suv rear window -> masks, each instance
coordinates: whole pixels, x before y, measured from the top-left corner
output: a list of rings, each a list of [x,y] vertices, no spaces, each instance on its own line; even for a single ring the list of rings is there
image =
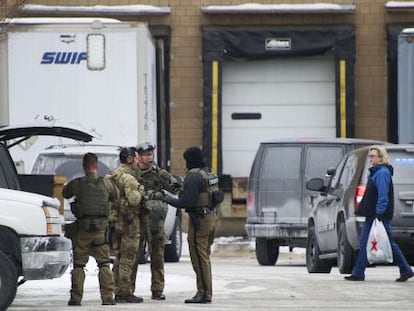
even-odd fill
[[[412,183],[413,178],[414,174],[414,153],[407,152],[403,150],[388,150],[390,161],[394,169],[394,174],[393,179],[394,183]]]
[[[82,165],[83,154],[81,155],[67,154],[40,154],[37,159],[33,167],[32,174],[51,174],[64,175],[69,180],[79,177],[84,176]],[[102,176],[119,165],[119,157],[115,154],[97,154],[99,162],[98,167],[98,175]]]

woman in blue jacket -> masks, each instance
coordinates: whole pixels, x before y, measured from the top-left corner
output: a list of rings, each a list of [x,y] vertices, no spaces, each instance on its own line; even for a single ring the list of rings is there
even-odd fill
[[[358,215],[365,216],[366,218],[361,234],[360,241],[360,246],[357,258],[351,275],[345,277],[345,280],[352,281],[364,281],[365,277],[365,269],[368,263],[366,248],[371,227],[375,218],[380,219],[383,223],[389,237],[393,253],[394,263],[399,266],[400,273],[400,277],[395,280],[398,282],[404,282],[414,276],[413,271],[402,253],[399,247],[394,241],[392,237],[390,223],[392,219],[394,210],[394,198],[392,177],[393,173],[393,168],[389,163],[388,156],[385,148],[378,146],[374,146],[369,149],[368,157],[371,165],[369,178],[364,196],[356,213]]]

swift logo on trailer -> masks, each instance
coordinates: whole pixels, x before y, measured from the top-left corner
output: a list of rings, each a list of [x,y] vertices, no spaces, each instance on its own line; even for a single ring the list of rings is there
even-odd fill
[[[87,60],[87,53],[85,52],[45,52],[42,57],[40,64],[53,64],[74,65],[82,63],[80,62],[86,60]]]

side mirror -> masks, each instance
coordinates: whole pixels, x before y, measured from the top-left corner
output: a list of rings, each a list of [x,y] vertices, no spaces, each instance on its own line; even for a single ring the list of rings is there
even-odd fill
[[[336,171],[336,169],[334,168],[329,168],[328,170],[327,168],[326,176],[327,176],[329,177],[334,175]]]
[[[306,183],[306,187],[308,190],[320,192],[324,192],[326,189],[326,187],[322,178],[312,178]]]

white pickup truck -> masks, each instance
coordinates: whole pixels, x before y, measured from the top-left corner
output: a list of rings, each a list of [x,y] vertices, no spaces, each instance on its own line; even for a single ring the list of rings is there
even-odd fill
[[[19,177],[8,149],[33,135],[48,135],[64,137],[75,137],[79,140],[90,142],[92,135],[77,129],[50,125],[40,126],[29,125],[16,127],[8,126],[0,127],[0,310],[6,310],[15,298],[17,287],[28,280],[50,279],[60,277],[66,270],[70,263],[72,245],[70,240],[62,235],[63,216],[59,214],[59,201],[55,198],[28,192],[21,190]]]

